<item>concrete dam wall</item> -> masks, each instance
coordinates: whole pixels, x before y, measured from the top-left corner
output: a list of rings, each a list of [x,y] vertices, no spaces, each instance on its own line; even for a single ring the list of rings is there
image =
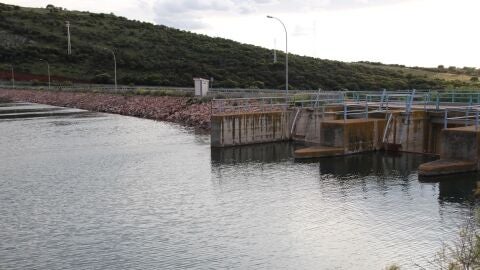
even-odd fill
[[[212,147],[223,147],[292,140],[328,147],[344,148],[346,154],[385,149],[410,152],[440,154],[441,145],[438,138],[440,131],[435,123],[430,123],[430,116],[424,112],[416,112],[408,116],[399,112],[379,113],[367,119],[361,118],[343,119],[331,112],[306,109],[294,109],[285,111],[221,114],[212,116],[212,127],[211,131]]]
[[[311,146],[294,151],[295,158],[314,158],[353,154],[371,151],[381,150],[438,155],[442,160],[420,167],[420,175],[436,175],[478,170],[480,166],[479,158],[480,152],[480,133],[472,127],[464,127],[463,123],[452,122],[446,129],[442,120],[443,112],[415,110],[409,113],[402,111],[392,111],[376,112],[365,117],[345,116],[338,113],[335,108],[320,111],[312,109],[293,108],[285,111],[253,112],[243,112],[212,115],[211,143],[213,147],[225,147],[284,141],[296,141],[303,142]]]
[[[283,141],[290,140],[291,136],[289,129],[291,125],[291,112],[287,111],[274,111],[270,112],[261,112],[245,113],[216,115],[211,117],[211,143],[212,147],[224,147],[242,145]]]

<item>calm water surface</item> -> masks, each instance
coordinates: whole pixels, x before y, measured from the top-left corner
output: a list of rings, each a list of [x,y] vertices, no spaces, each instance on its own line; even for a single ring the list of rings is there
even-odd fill
[[[120,116],[99,114],[92,117],[43,118],[0,121],[0,269],[381,269],[393,262],[412,270],[414,262],[423,265],[435,254],[443,241],[452,241],[465,218],[471,215],[475,202],[472,195],[477,175],[460,176],[441,183],[420,183],[417,178],[416,167],[429,158],[418,155],[365,154],[303,163],[291,159],[293,144],[275,144],[211,151],[208,136],[173,124]]]

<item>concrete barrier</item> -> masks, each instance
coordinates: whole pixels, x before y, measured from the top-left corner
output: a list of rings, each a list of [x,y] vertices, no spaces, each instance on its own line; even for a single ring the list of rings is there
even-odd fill
[[[440,160],[427,163],[420,165],[419,170],[419,175],[424,176],[435,176],[453,174],[476,171],[480,169],[480,150],[479,146],[480,140],[480,131],[476,130],[474,126],[468,126],[466,127],[460,127],[444,129],[441,133],[441,147]]]
[[[373,151],[381,149],[383,147],[382,140],[382,136],[386,123],[385,119],[349,119],[345,120],[337,120],[323,121],[321,131],[322,145],[325,146],[340,148],[344,148],[346,154],[357,153],[368,151]]]

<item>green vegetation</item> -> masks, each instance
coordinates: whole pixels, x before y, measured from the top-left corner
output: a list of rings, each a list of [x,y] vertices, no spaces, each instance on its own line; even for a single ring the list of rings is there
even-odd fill
[[[480,70],[472,67],[467,67],[459,68],[452,66],[447,69],[442,65],[440,65],[436,68],[411,67],[407,67],[402,65],[386,65],[381,63],[367,62],[358,62],[358,63],[366,66],[375,67],[379,67],[392,70],[403,73],[408,76],[421,77],[433,80],[438,79],[445,81],[448,88],[470,87],[474,87],[478,88],[480,84],[475,84],[475,83],[480,75]]]
[[[2,69],[2,64],[14,64],[18,73],[46,75],[46,64],[37,59],[46,59],[50,62],[52,74],[66,80],[102,83],[111,83],[113,79],[113,61],[111,53],[104,48],[115,48],[118,64],[118,83],[134,85],[193,86],[192,77],[214,78],[214,87],[243,88],[284,88],[284,55],[279,54],[279,62],[272,63],[272,52],[264,48],[240,43],[220,38],[214,38],[179,30],[165,26],[130,20],[110,14],[97,14],[86,12],[69,11],[49,5],[43,9],[23,8],[0,3],[0,69],[8,70],[6,66]],[[479,74],[464,74],[468,80],[447,80],[448,74],[452,74],[458,77],[458,70],[438,69],[429,73],[447,74],[443,77],[428,76],[420,72],[408,72],[409,69],[398,66],[388,66],[371,63],[345,63],[295,55],[291,55],[289,59],[290,73],[290,86],[295,89],[319,89],[333,90],[348,89],[352,90],[405,89],[409,88],[424,89],[454,87],[467,87],[479,83],[469,79]],[[70,21],[72,37],[72,55],[67,55],[67,49],[65,21]]]
[[[446,270],[461,270],[480,269],[480,236],[478,230],[478,222],[470,220],[460,230],[458,238],[450,245],[444,245],[442,249],[437,254],[431,264],[435,269]]]

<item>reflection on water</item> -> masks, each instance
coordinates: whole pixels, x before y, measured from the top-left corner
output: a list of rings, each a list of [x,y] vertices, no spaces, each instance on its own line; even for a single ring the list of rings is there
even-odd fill
[[[0,244],[0,269],[314,269],[383,269],[386,265],[397,263],[405,269],[412,269],[414,264],[426,265],[444,241],[449,241],[457,235],[458,227],[476,204],[473,194],[478,179],[476,175],[464,176],[440,182],[420,183],[416,171],[418,165],[431,159],[420,155],[377,153],[323,159],[301,162],[292,158],[293,149],[300,146],[283,143],[221,149],[210,149],[208,136],[177,125],[127,117],[100,114],[93,117],[69,117],[0,121],[0,204]]]
[[[480,175],[476,173],[470,173],[468,174],[464,174],[448,176],[444,176],[436,179],[439,184],[439,199],[441,203],[447,202],[456,203],[462,203],[466,204],[469,203],[474,203],[475,197],[479,195],[479,191]]]
[[[282,216],[285,220],[274,219],[285,227],[288,219],[303,224],[298,229],[312,226],[314,233],[307,233],[308,237],[302,239],[303,243],[313,250],[298,249],[313,257],[313,261],[319,262],[320,258],[325,269],[335,268],[342,269],[379,269],[388,262],[394,262],[409,268],[416,264],[426,265],[426,260],[431,259],[441,242],[454,238],[461,223],[474,213],[475,199],[473,195],[477,178],[465,176],[432,183],[422,183],[418,181],[417,169],[420,164],[431,161],[433,157],[414,154],[396,154],[381,152],[311,160],[296,160],[292,158],[293,149],[300,146],[285,143],[217,149],[212,149],[211,154],[213,164],[212,171],[219,187],[226,193],[231,190],[255,193],[260,199],[250,197],[245,199],[261,204],[267,201],[274,207],[285,209],[284,213],[272,212],[259,214],[268,217]],[[279,197],[271,198],[270,193],[275,193]],[[293,247],[282,246],[287,250]],[[306,268],[315,268],[313,264]]]
[[[294,150],[294,144],[287,142],[281,142],[277,143],[272,143],[252,145],[223,148],[211,148],[211,156],[212,162],[223,164],[234,163],[257,162],[267,163],[284,161],[291,158]]]
[[[416,170],[419,165],[430,160],[427,156],[411,154],[405,154],[378,152],[371,154],[359,154],[342,157],[328,158],[320,161],[320,169],[323,174],[331,174],[339,177],[355,175],[360,176],[374,175],[381,176],[399,175],[406,177]]]
[[[472,173],[467,173],[450,175],[438,176],[419,177],[419,181],[426,183],[434,183],[438,184],[439,188],[439,199],[441,203],[448,202],[455,203],[474,204],[476,197],[480,197],[480,174],[476,172]]]
[[[318,164],[319,170],[321,177],[328,175],[335,177],[341,184],[343,180],[358,180],[368,176],[374,176],[378,183],[387,184],[388,180],[395,177],[403,180],[405,186],[409,186],[411,176],[416,177],[416,170],[420,164],[432,161],[436,158],[426,155],[401,153],[383,152],[375,152],[377,153],[359,154],[336,157],[299,160],[295,160],[296,163],[311,164]],[[250,163],[254,162],[265,163],[279,162],[293,159],[294,150],[303,146],[288,142],[282,142],[280,143],[274,143],[222,148],[211,148],[211,155],[212,162],[217,165],[226,164],[231,164]],[[477,192],[480,196],[480,174],[476,173],[470,173],[468,174],[454,175],[431,177],[421,180],[427,183],[435,183],[439,188],[438,198],[440,202],[467,203],[473,203],[475,199],[474,193]]]

